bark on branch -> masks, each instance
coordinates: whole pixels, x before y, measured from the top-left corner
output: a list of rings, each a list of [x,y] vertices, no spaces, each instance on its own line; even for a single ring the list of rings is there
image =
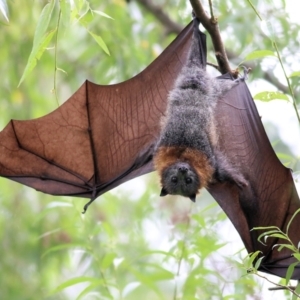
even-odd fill
[[[232,74],[237,76],[236,71],[232,71],[227,57],[225,49],[220,33],[217,19],[213,17],[209,17],[206,13],[203,6],[199,0],[189,0],[192,6],[195,14],[208,32],[210,34],[215,51],[215,54],[219,67],[221,73],[224,74],[228,72],[232,73]]]

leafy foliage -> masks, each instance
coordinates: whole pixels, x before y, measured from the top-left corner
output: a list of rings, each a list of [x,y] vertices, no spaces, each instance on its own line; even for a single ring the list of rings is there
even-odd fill
[[[252,300],[264,290],[251,276],[243,276],[250,267],[237,263],[245,254],[241,241],[232,249],[228,241],[234,230],[222,211],[206,193],[197,199],[196,205],[192,205],[184,199],[171,197],[158,198],[157,178],[151,175],[119,188],[99,198],[89,209],[86,215],[81,214],[84,203],[83,199],[66,199],[41,194],[0,177],[0,235],[2,247],[0,285],[2,299],[217,299],[245,299],[245,294]],[[0,0],[0,9],[5,18],[10,11],[9,23],[3,23],[0,38],[0,62],[2,78],[0,85],[0,123],[1,129],[11,118],[28,119],[44,115],[57,107],[52,91],[57,91],[59,103],[68,98],[82,83],[86,78],[101,84],[120,82],[133,76],[150,63],[175,36],[167,34],[164,26],[157,21],[156,17],[132,0],[128,3],[122,0],[107,1],[85,0],[38,1],[28,7],[28,1],[8,2]],[[260,23],[250,5],[242,1],[214,1],[226,47],[230,50],[233,62],[237,65],[252,53],[252,79],[261,78],[267,69],[276,70],[276,75],[281,79],[276,57],[259,56],[253,57],[253,53],[263,50],[274,54],[273,42],[263,34]],[[283,65],[290,75],[292,88],[297,96],[299,79],[299,68],[293,63],[298,59],[299,39],[299,24],[292,22],[284,7],[284,0],[271,4],[267,1],[252,1],[258,12],[264,12],[263,17],[275,24],[277,46],[281,53]],[[178,23],[187,24],[190,19],[190,6],[185,0],[156,1]],[[297,169],[299,163],[292,150],[281,140],[276,129],[271,138],[275,148],[290,166]],[[258,93],[268,91],[267,98],[278,94],[274,84],[266,89],[263,84]]]

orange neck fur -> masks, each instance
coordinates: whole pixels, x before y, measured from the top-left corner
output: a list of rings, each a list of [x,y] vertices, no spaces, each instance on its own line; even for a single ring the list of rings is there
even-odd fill
[[[160,147],[154,158],[154,164],[155,168],[159,173],[161,179],[162,175],[165,169],[169,167],[175,163],[180,162],[180,161],[189,163],[191,167],[193,167],[198,175],[200,180],[200,184],[199,189],[206,187],[211,180],[214,172],[214,168],[210,164],[207,156],[203,153],[195,149],[190,148],[180,147],[172,146],[174,147]]]

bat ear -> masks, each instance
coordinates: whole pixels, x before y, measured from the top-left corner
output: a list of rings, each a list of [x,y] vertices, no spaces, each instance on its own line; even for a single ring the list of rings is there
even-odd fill
[[[196,194],[194,194],[189,197],[191,201],[195,202],[196,200]]]
[[[168,194],[167,190],[163,187],[160,194],[161,197],[168,195]]]

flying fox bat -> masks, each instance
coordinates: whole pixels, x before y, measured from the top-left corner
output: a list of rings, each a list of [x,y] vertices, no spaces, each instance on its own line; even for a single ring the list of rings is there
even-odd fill
[[[245,191],[248,185],[244,178],[233,167],[231,163],[226,160],[226,155],[220,151],[217,146],[218,142],[218,134],[216,126],[215,113],[215,109],[218,99],[235,85],[244,78],[235,81],[211,78],[206,71],[206,56],[203,50],[202,41],[205,41],[205,35],[199,31],[199,21],[194,17],[194,33],[188,58],[177,79],[174,87],[170,93],[168,99],[168,105],[159,140],[154,157],[155,168],[159,173],[162,185],[161,196],[169,194],[176,194],[186,196],[195,202],[196,195],[200,189],[215,181],[231,181],[236,183],[239,187]]]
[[[0,175],[49,194],[85,197],[91,199],[85,208],[100,195],[126,181],[154,170],[153,157],[158,153],[161,134],[160,120],[167,116],[168,94],[174,88],[177,77],[188,60],[192,37],[196,40],[201,59],[206,58],[206,48],[205,35],[198,30],[194,30],[191,22],[157,59],[138,75],[122,83],[107,86],[99,85],[86,81],[63,105],[48,115],[34,120],[22,121],[12,120],[0,133]],[[288,266],[295,260],[287,248],[279,252],[272,246],[279,241],[274,239],[265,246],[256,240],[261,232],[251,231],[252,227],[273,225],[285,230],[292,215],[300,206],[298,197],[290,170],[284,167],[277,158],[268,140],[253,100],[244,80],[235,83],[229,73],[205,83],[209,85],[220,81],[221,85],[232,85],[224,94],[216,96],[214,107],[208,113],[208,120],[214,120],[215,131],[218,136],[215,142],[209,141],[213,153],[222,153],[230,167],[229,176],[214,176],[213,180],[207,180],[207,189],[221,206],[239,232],[248,252],[261,251],[264,258],[260,266],[261,271],[284,277]],[[297,245],[299,238],[300,217],[296,216],[289,230],[290,239]],[[300,279],[300,266],[295,268],[292,278]],[[192,121],[201,131],[201,122],[194,117]],[[200,63],[204,70],[206,59]],[[196,90],[198,85],[192,85]]]

